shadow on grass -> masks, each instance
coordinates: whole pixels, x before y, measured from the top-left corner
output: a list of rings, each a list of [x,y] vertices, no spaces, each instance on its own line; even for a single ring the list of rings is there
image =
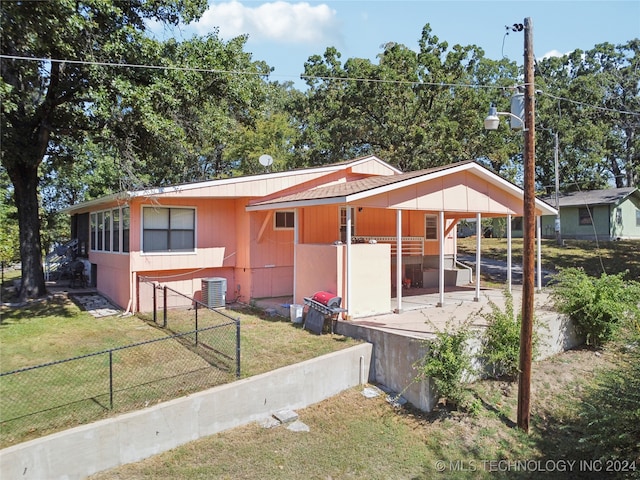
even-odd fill
[[[72,311],[71,305],[67,299],[61,296],[48,296],[40,299],[32,300],[23,305],[7,307],[2,307],[0,319],[0,327],[4,327],[37,317],[56,317],[71,318],[78,315]]]

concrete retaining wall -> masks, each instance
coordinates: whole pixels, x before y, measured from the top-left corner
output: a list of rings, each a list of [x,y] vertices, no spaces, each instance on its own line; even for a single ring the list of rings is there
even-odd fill
[[[337,333],[369,342],[374,345],[374,349],[370,379],[376,383],[381,384],[400,394],[415,407],[428,412],[434,408],[439,399],[429,379],[415,381],[418,371],[414,367],[427,353],[429,339],[409,337],[346,322],[338,322],[336,328]],[[551,311],[539,311],[535,313],[539,338],[536,360],[541,360],[583,344],[585,339],[578,335],[572,321],[567,316]],[[474,337],[469,342],[469,350],[473,354],[481,349],[479,337]],[[483,368],[478,358],[474,358],[472,362],[475,369],[479,371]]]
[[[429,380],[415,381],[418,371],[414,368],[414,364],[424,357],[428,349],[428,340],[405,336],[361,326],[347,322],[338,322],[336,331],[343,335],[364,340],[373,344],[374,348],[370,377],[371,381],[385,386],[394,391],[399,393],[413,405],[418,408],[427,412],[433,409],[437,401]]]
[[[128,463],[135,462],[205,436],[265,418],[280,410],[302,408],[335,395],[346,389],[368,381],[372,352],[372,344],[363,344],[273,371],[160,404],[152,407],[57,433],[0,450],[0,479],[81,479],[97,472]]]

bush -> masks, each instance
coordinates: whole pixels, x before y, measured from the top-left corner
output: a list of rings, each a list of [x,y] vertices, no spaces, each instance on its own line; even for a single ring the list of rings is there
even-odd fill
[[[467,375],[472,373],[471,356],[466,345],[471,333],[468,323],[464,325],[454,330],[447,325],[446,330],[436,332],[436,338],[428,341],[428,350],[419,367],[420,373],[420,378],[431,378],[439,395],[445,399],[447,403],[463,410],[470,410],[473,406],[469,399],[469,391],[463,386]]]
[[[640,313],[638,304],[640,297],[640,283],[624,280],[625,272],[614,275],[602,274],[600,278],[590,277],[582,269],[574,268],[562,269],[555,279],[555,287],[552,294],[558,311],[568,315],[574,322],[579,332],[586,336],[586,342],[595,346],[599,346],[612,339],[622,323],[627,322],[637,324]]]
[[[492,312],[481,315],[488,323],[482,338],[482,351],[481,356],[491,371],[491,376],[495,378],[504,378],[515,381],[519,372],[520,333],[522,320],[522,312],[515,316],[511,292],[505,291],[505,309],[501,310],[499,306],[492,301],[488,302]],[[535,347],[537,337],[534,332],[533,343]]]

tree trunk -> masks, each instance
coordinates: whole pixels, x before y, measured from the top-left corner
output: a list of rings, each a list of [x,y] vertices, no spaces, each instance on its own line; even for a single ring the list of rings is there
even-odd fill
[[[7,169],[15,189],[15,198],[19,222],[19,235],[22,276],[22,280],[19,295],[19,300],[23,301],[30,298],[36,298],[46,295],[46,290],[42,260],[38,190],[38,165],[13,164],[12,168]]]

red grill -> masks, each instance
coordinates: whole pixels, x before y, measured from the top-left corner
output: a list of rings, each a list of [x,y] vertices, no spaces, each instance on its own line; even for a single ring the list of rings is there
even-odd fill
[[[320,291],[315,293],[311,299],[312,300],[321,304],[329,308],[340,307],[341,301],[341,297],[337,297],[334,293],[324,291]]]
[[[324,291],[320,291],[315,293],[312,297],[305,297],[304,302],[309,308],[306,319],[304,328],[312,331],[315,333],[322,333],[323,326],[326,319],[330,320],[331,328],[331,333],[333,333],[334,322],[337,321],[337,316],[341,313],[348,311],[340,307],[342,298],[332,293]]]

